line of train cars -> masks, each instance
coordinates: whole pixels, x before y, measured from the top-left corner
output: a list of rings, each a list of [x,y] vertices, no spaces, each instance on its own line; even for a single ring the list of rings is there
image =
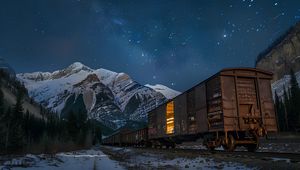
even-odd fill
[[[270,83],[272,77],[272,73],[254,68],[229,68],[223,70],[171,100],[161,105],[148,113],[148,127],[134,131],[122,130],[104,139],[102,144],[111,145],[129,145],[149,147],[170,147],[174,148],[176,144],[180,144],[186,141],[194,141],[202,137],[203,144],[209,149],[213,149],[221,146],[229,151],[233,151],[237,146],[244,146],[250,151],[255,151],[259,145],[259,138],[266,136],[267,133],[273,132],[277,132],[277,124]]]

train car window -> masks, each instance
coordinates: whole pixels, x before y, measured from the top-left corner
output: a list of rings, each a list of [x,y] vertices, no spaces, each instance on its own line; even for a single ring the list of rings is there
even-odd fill
[[[174,102],[172,101],[168,103],[167,102],[166,111],[166,134],[170,134],[174,133]]]

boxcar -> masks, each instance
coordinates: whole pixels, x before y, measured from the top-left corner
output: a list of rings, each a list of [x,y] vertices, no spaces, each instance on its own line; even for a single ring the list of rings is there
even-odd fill
[[[140,129],[133,131],[132,131],[128,129],[124,129],[120,130],[109,136],[103,139],[102,144],[106,145],[110,145],[127,146],[147,146],[148,136],[148,128],[146,127],[141,129]]]
[[[125,135],[131,131],[127,129],[122,129],[118,131],[107,137],[103,139],[102,144],[109,145],[116,145],[121,146],[125,144],[126,140],[125,136],[127,136]]]
[[[129,132],[123,134],[122,137],[123,137],[122,140],[123,145],[130,146],[147,146],[148,136],[148,129],[147,127],[145,128],[133,131],[129,131]]]
[[[258,148],[259,142],[259,137],[263,137],[269,132],[277,132],[277,126],[271,90],[270,81],[272,78],[272,73],[257,69],[249,68],[233,68],[231,69],[224,69],[213,76],[197,85],[171,100],[148,113],[148,136],[149,140],[153,146],[159,146],[174,147],[176,143],[187,141],[195,140],[202,137],[205,145],[210,149],[221,146],[230,151],[234,150],[236,146],[245,146],[250,151],[254,151]]]

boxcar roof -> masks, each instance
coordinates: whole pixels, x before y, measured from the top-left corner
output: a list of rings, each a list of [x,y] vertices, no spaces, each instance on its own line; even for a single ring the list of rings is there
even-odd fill
[[[252,68],[242,67],[240,68],[226,68],[221,70],[220,72],[227,71],[235,71],[239,70],[246,71],[250,71],[262,73],[267,75],[271,76],[274,74],[271,72],[256,68]]]

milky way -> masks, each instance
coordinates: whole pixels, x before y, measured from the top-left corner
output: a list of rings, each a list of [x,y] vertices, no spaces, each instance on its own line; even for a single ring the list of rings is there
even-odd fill
[[[286,0],[282,1],[270,0],[249,0],[215,1],[211,0],[183,1],[166,0],[146,1],[141,0],[131,1],[120,0],[116,1],[76,0],[54,0],[18,1],[9,0],[0,2],[0,56],[4,58],[14,67],[17,72],[52,71],[63,68],[74,62],[79,61],[93,68],[104,68],[119,72],[126,72],[135,80],[143,84],[149,83],[153,84],[160,83],[171,87],[182,92],[225,67],[254,67],[255,60],[258,54],[266,48],[278,37],[290,27],[300,20],[300,0]]]

